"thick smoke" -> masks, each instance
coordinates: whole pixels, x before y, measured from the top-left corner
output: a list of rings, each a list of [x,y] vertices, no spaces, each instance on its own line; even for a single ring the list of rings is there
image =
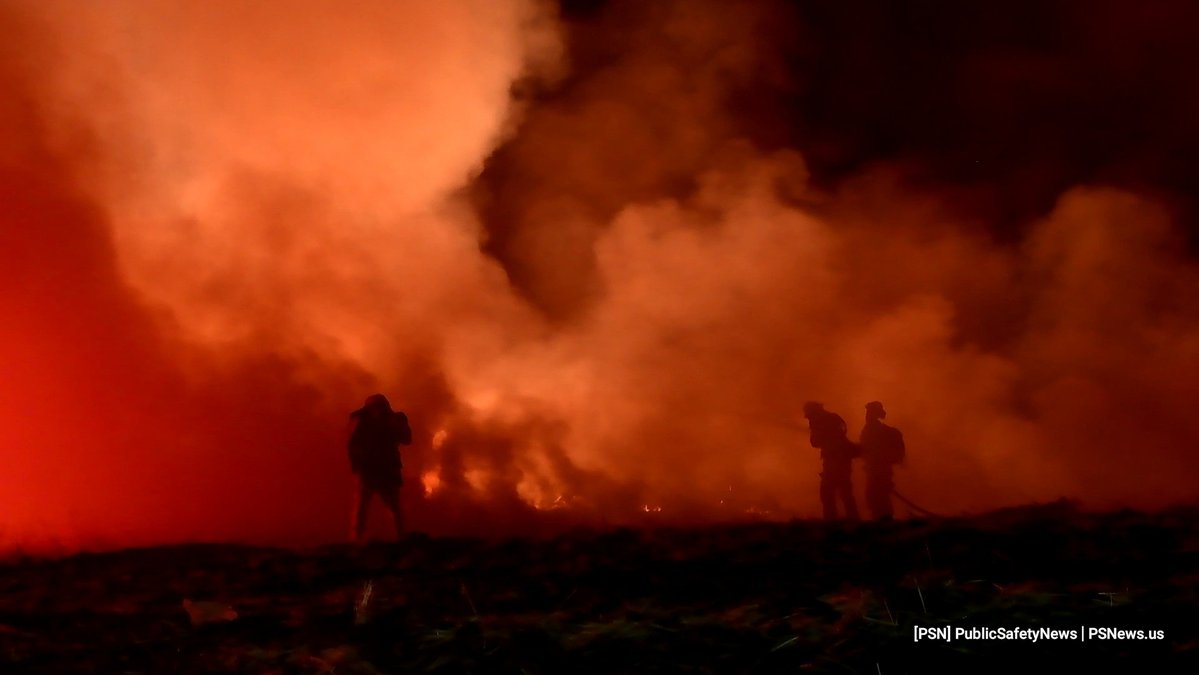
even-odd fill
[[[509,87],[519,77],[549,77],[556,62],[552,17],[528,3],[364,3],[351,15],[330,2],[191,5],[120,2],[81,7],[76,3],[5,4],[14,49],[4,63],[12,119],[6,189],[21,200],[4,230],[20,247],[5,250],[36,277],[13,276],[11,292],[35,326],[13,340],[29,371],[5,388],[14,415],[5,449],[39,472],[14,477],[11,539],[46,538],[64,543],[233,537],[294,541],[340,537],[349,497],[344,452],[345,414],[378,387],[417,418],[426,444],[440,415],[453,412],[459,391],[449,392],[444,364],[449,354],[464,353],[479,361],[536,326],[532,314],[506,293],[503,272],[478,253],[474,220],[453,198],[512,124]],[[96,427],[57,424],[56,411]],[[115,346],[95,354],[96,335]],[[38,277],[64,282],[47,288]]]
[[[9,543],[59,541],[71,546],[190,539],[308,542],[340,537],[350,494],[343,444],[346,413],[377,388],[410,413],[418,438],[404,458],[413,525],[431,531],[533,531],[575,523],[689,522],[815,515],[818,461],[797,410],[817,398],[858,427],[866,400],[883,399],[911,449],[899,484],[929,506],[949,513],[1069,495],[1092,505],[1153,507],[1193,499],[1199,464],[1188,451],[1199,439],[1190,409],[1199,399],[1199,277],[1172,201],[1132,180],[1033,181],[1053,194],[1013,211],[993,204],[1028,182],[1001,170],[992,186],[937,177],[953,153],[875,150],[818,116],[791,118],[814,91],[840,91],[821,81],[834,21],[778,3],[614,2],[556,17],[551,7],[524,2],[363,2],[354,10],[315,1],[282,4],[5,3],[3,85],[0,185],[10,205],[2,219],[7,358],[0,446],[10,467],[2,494]]]
[[[1117,31],[1119,7],[1092,14],[1070,6],[1013,8],[1032,28],[1014,18],[997,27],[986,12],[947,10],[940,16],[895,16],[875,6],[859,26],[852,17],[771,3],[614,3],[569,25],[578,74],[534,104],[518,136],[494,155],[478,189],[493,251],[525,297],[559,322],[563,380],[546,389],[560,400],[586,382],[572,431],[580,462],[632,474],[654,498],[710,516],[715,494],[745,489],[758,505],[787,513],[814,512],[815,461],[790,424],[804,399],[822,399],[857,424],[864,401],[882,398],[918,449],[901,482],[931,503],[953,510],[1069,495],[1097,504],[1157,505],[1193,497],[1194,464],[1180,448],[1196,433],[1187,411],[1194,402],[1195,273],[1167,206],[1135,180],[1088,183],[1098,176],[1142,175],[1166,185],[1164,162],[1138,174],[1108,147],[1141,142],[1136,161],[1162,153],[1162,138],[1191,139],[1196,126],[1171,125],[1173,135],[1115,108],[1118,93],[1137,94],[1129,79],[1136,65],[1170,67],[1169,54],[1191,48],[1175,38],[1148,55],[1115,43],[1103,61],[1101,36],[1121,32],[1131,42],[1186,7],[1127,8],[1137,20]],[[825,167],[816,181],[780,132],[790,112],[811,135],[792,144],[821,156]],[[1039,100],[1058,120],[1024,128],[999,128],[1001,119],[1033,117]],[[1147,95],[1183,105],[1189,100],[1171,76]],[[930,22],[936,28],[918,48],[900,36],[907,27]],[[1052,82],[1030,81],[1035,61],[1054,65]],[[832,191],[817,186],[850,165],[857,171]],[[1045,31],[1056,26],[1084,31],[1057,44]],[[1158,453],[1169,470],[1144,469],[1144,452]],[[994,164],[992,184],[978,185],[981,160]],[[838,113],[862,124],[850,144]],[[1027,167],[1002,154],[1004,146],[1021,148]],[[1099,111],[1098,126],[1066,121]],[[975,31],[975,43],[953,32],[954,24]],[[821,68],[787,68],[789,58]]]

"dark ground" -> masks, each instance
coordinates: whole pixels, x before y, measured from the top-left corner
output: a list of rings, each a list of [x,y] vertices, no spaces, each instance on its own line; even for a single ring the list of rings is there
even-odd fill
[[[1084,514],[1060,504],[998,512],[977,518],[906,522],[840,529],[809,522],[573,533],[552,539],[492,541],[412,537],[400,544],[298,551],[223,545],[192,545],[81,555],[55,560],[17,559],[0,564],[0,673],[487,673],[732,673],[1113,672],[1199,672],[1199,510]],[[1085,626],[1164,631],[1164,639],[1042,642],[989,641],[913,642],[913,626],[1080,629]],[[192,610],[215,615],[231,605],[238,618],[193,624],[183,600],[203,603]],[[357,609],[369,581],[371,594],[363,611]]]

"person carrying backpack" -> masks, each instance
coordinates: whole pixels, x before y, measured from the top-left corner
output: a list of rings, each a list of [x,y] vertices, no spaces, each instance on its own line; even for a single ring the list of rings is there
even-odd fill
[[[348,453],[352,471],[356,477],[356,506],[352,518],[352,539],[360,543],[365,537],[367,515],[372,496],[377,495],[392,515],[397,539],[403,534],[403,521],[399,498],[399,490],[402,484],[402,465],[398,446],[412,444],[412,434],[407,417],[403,412],[393,411],[387,398],[381,394],[374,394],[367,398],[363,406],[350,414],[353,427],[348,444]]]
[[[851,481],[851,462],[859,453],[859,447],[847,438],[847,426],[840,416],[824,409],[822,404],[814,402],[804,403],[804,416],[809,422],[811,446],[821,449],[822,467],[820,489],[823,517],[827,520],[836,520],[838,516],[838,500],[844,506],[846,518],[856,521],[859,517]]]
[[[873,518],[877,520],[887,521],[892,519],[893,465],[904,462],[906,451],[902,434],[898,429],[883,423],[886,413],[882,403],[878,401],[872,401],[866,404],[866,422],[861,434],[860,439],[866,474],[866,502]]]

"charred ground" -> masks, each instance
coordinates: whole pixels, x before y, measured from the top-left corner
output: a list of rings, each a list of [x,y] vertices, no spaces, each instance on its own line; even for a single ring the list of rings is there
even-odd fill
[[[1119,672],[1151,663],[1181,670],[1199,663],[1199,639],[1192,620],[1199,601],[1199,526],[1195,509],[1087,514],[1061,503],[967,518],[839,528],[808,522],[581,532],[545,539],[486,540],[412,537],[399,544],[291,550],[222,545],[193,545],[77,555],[60,559],[9,559],[0,570],[0,667],[4,672],[143,673],[173,672],[346,673],[439,672],[561,673],[566,672],[835,672],[882,673],[927,672],[935,664],[985,670],[1050,670],[1053,656],[1091,672]],[[914,625],[1076,629],[1086,626],[1165,631],[1164,641],[1038,642],[912,642]],[[195,622],[183,608],[184,599],[199,604]],[[227,605],[238,618],[220,620]]]

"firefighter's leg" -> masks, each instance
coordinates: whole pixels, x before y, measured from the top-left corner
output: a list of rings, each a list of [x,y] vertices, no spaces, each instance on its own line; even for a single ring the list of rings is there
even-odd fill
[[[867,474],[866,483],[866,497],[867,507],[870,512],[871,517],[875,519],[881,519],[884,514],[884,509],[880,496],[881,487],[878,477],[872,474]]]
[[[846,475],[839,482],[839,491],[845,510],[847,519],[854,521],[859,520],[859,515],[852,487],[850,476]]]
[[[403,537],[404,526],[402,509],[399,497],[399,486],[393,485],[379,491],[380,496],[385,506],[390,512],[392,517],[395,533],[397,540]]]
[[[880,520],[888,521],[893,519],[893,506],[892,502],[893,482],[890,475],[884,475],[879,477],[878,484],[878,509],[876,517]]]
[[[825,520],[835,520],[838,516],[835,491],[835,484],[826,471],[821,474],[820,491],[820,496],[823,512],[823,516]]]
[[[370,502],[372,494],[372,490],[359,478],[356,485],[354,500],[355,506],[352,514],[351,537],[354,542],[363,542],[365,535]]]

